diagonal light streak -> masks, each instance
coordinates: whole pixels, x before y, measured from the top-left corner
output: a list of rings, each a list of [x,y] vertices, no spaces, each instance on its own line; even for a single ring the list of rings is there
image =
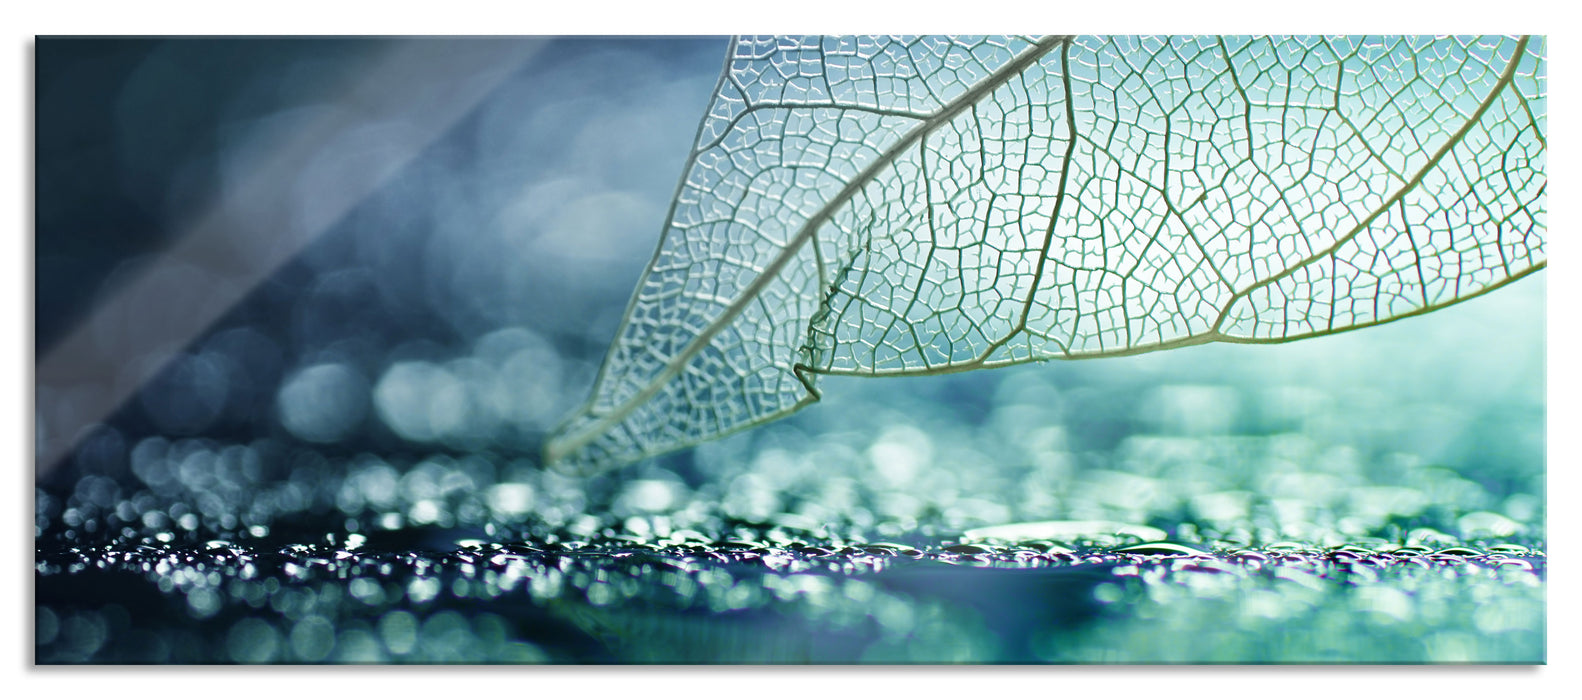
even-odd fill
[[[36,364],[35,418],[41,423],[36,449],[35,478],[43,478],[69,454],[87,429],[107,418],[180,351],[248,293],[412,161],[545,47],[547,39],[482,39],[456,40],[423,39],[394,42],[377,52],[334,98],[334,104],[298,129],[273,139],[259,165],[198,215],[188,230],[79,324]],[[176,273],[196,268],[228,284],[161,295],[162,284]],[[356,163],[358,167],[338,167],[333,187],[314,189],[303,176],[323,164]],[[356,132],[370,127],[399,136],[381,140],[377,154],[360,145]],[[157,317],[165,333],[114,333],[114,329],[141,328]],[[162,308],[150,308],[146,301],[155,297]],[[112,337],[119,341],[109,348],[102,340]]]

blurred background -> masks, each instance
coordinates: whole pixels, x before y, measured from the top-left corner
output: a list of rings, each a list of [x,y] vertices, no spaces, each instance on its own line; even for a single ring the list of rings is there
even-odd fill
[[[1205,346],[1127,358],[1037,365],[932,378],[824,381],[825,400],[786,420],[586,481],[544,473],[537,460],[543,435],[584,398],[656,238],[725,54],[725,38],[581,38],[518,40],[40,39],[36,45],[36,437],[35,538],[40,551],[100,542],[316,541],[370,531],[463,533],[411,541],[442,549],[464,539],[656,537],[687,529],[725,540],[741,527],[782,529],[808,541],[953,543],[971,528],[1041,520],[1112,521],[1155,528],[1173,540],[1202,548],[1377,543],[1544,545],[1545,272],[1440,313],[1282,347]],[[1367,596],[1346,599],[1395,631],[1373,651],[1403,660],[1529,659],[1543,654],[1542,588],[1512,603],[1513,617],[1465,619]],[[289,625],[244,615],[226,623],[222,661],[432,660],[374,627],[337,627],[339,616],[302,613]],[[116,660],[108,613],[87,600],[47,601],[40,578],[40,660]],[[1084,646],[1042,657],[1077,661],[1189,659],[1168,635],[1111,624]],[[1225,636],[1220,648],[1202,641],[1221,607],[1174,608],[1179,633],[1238,661],[1267,638]],[[542,640],[523,655],[451,659],[578,660]],[[201,623],[223,607],[184,588],[184,613]],[[955,660],[994,660],[994,652],[916,647]],[[1247,591],[1228,588],[1199,597],[1234,607]],[[1244,613],[1270,625],[1289,624],[1294,597],[1280,613]],[[1455,589],[1440,598],[1465,604],[1492,594]],[[474,641],[498,623],[469,618]],[[183,660],[181,645],[171,641],[157,660]],[[385,618],[432,598],[414,595]],[[1297,605],[1320,620],[1323,603]]]
[[[94,328],[87,342],[127,371],[175,351],[167,368],[144,383],[115,416],[71,415],[78,371],[40,379],[38,430],[45,445],[79,438],[65,429],[101,421],[130,434],[300,441],[346,452],[406,445],[527,448],[583,390],[652,246],[674,181],[723,56],[725,40],[556,40],[548,51],[508,47],[478,52],[507,70],[450,124],[424,124],[430,96],[406,74],[380,83],[381,62],[448,57],[442,43],[289,40],[40,41],[38,59],[37,353],[42,365],[97,307],[132,291],[131,312]],[[307,134],[331,130],[291,171],[266,174],[287,186],[257,181],[273,156]],[[184,237],[222,239],[234,254],[163,264]],[[199,300],[229,295],[237,300],[204,327],[186,328]],[[356,91],[390,90],[389,108],[367,120]],[[385,181],[367,184],[369,164],[404,160]],[[309,231],[301,220],[339,204],[345,214]],[[234,219],[204,227],[217,208]],[[443,84],[456,75],[419,76]]]

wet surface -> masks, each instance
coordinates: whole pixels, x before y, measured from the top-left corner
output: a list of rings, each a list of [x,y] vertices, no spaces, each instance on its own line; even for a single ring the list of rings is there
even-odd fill
[[[1538,541],[1457,541],[1423,528],[1396,542],[1373,538],[1328,547],[1287,542],[1240,546],[1224,541],[1141,541],[1125,523],[1069,521],[1027,524],[1086,533],[1060,541],[968,541],[935,538],[890,542],[807,536],[776,525],[742,523],[708,534],[687,528],[643,535],[609,529],[582,539],[510,532],[490,522],[481,528],[416,527],[336,532],[310,540],[259,527],[226,539],[206,539],[201,531],[139,534],[136,528],[97,544],[73,544],[64,529],[40,539],[35,555],[36,661],[42,663],[982,663],[1237,662],[1253,657],[1270,661],[1395,663],[1437,660],[1531,663],[1543,661],[1543,599],[1547,560]]]
[[[159,358],[127,354],[152,339],[181,351],[112,416],[82,411],[81,386],[37,381],[33,436],[41,448],[73,448],[59,465],[35,465],[33,659],[38,663],[762,663],[1543,662],[1547,576],[1545,283],[1543,276],[1423,317],[1279,347],[1205,346],[1103,361],[1026,366],[897,381],[828,377],[820,405],[766,426],[588,480],[556,476],[538,462],[543,435],[586,396],[655,236],[719,69],[724,40],[588,39],[560,41],[196,338],[170,337],[170,295],[206,295],[236,282],[182,271],[138,304],[151,318],[97,329],[94,343],[126,375]],[[275,139],[343,107],[330,77],[357,78],[364,41],[39,41],[37,356],[162,250],[236,175],[256,171]],[[300,187],[301,201],[254,205],[299,212],[346,182]],[[372,146],[414,148],[393,128]],[[346,167],[326,149],[322,174]]]

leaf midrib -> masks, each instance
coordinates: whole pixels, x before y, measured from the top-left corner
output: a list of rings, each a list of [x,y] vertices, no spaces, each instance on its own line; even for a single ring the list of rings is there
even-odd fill
[[[725,329],[730,326],[745,309],[784,269],[827,221],[864,187],[925,136],[945,124],[1069,39],[1065,36],[1046,36],[943,107],[932,116],[915,127],[848,183],[818,211],[805,222],[780,252],[710,325],[700,333],[636,394],[576,433],[550,442],[545,449],[546,462],[554,462],[580,448],[622,421],[640,406],[652,399]]]
[[[922,139],[1066,41],[1067,37],[1045,37],[917,126],[849,182],[836,196],[810,217],[770,264],[734,299],[733,303],[638,393],[574,434],[551,442],[546,449],[547,460],[553,462],[590,443],[654,397],[746,309],[816,235],[820,227],[849,202],[853,196]],[[1471,116],[1410,179],[1349,232],[1324,249],[1232,295],[1209,332],[1156,345],[1133,348],[1103,356],[1131,355],[1166,348],[1200,344],[1217,341],[1241,343],[1284,342],[1308,336],[1306,334],[1267,340],[1228,337],[1219,330],[1235,306],[1257,290],[1273,284],[1303,268],[1333,254],[1419,185],[1482,118],[1511,82],[1532,37],[1522,36],[1500,77]],[[1366,327],[1419,314],[1486,293],[1546,267],[1542,262],[1506,280],[1448,303],[1430,305],[1399,317],[1365,323],[1354,328]],[[935,368],[926,374],[944,374],[996,364],[980,361]],[[837,375],[846,372],[797,367],[813,374]],[[804,401],[772,415],[780,415],[800,408]],[[816,393],[799,371],[798,376],[814,397]],[[887,372],[865,372],[861,374],[891,375]],[[584,415],[592,415],[591,399]]]
[[[1220,342],[1236,344],[1264,344],[1288,342],[1330,333],[1335,331],[1289,335],[1271,339],[1243,338],[1225,334],[1221,329],[1234,306],[1260,288],[1271,285],[1305,267],[1330,256],[1358,235],[1392,205],[1397,205],[1426,178],[1475,125],[1481,122],[1485,113],[1514,80],[1515,73],[1525,55],[1530,36],[1525,35],[1520,38],[1506,67],[1475,110],[1455,133],[1451,134],[1411,179],[1402,178],[1403,185],[1364,219],[1330,245],[1270,276],[1249,285],[1230,297],[1209,331],[1162,342],[1080,355],[1084,359],[1131,356],[1166,349]],[[1019,364],[1021,360],[998,362],[989,360],[990,355],[1026,329],[1026,308],[1016,327],[992,343],[988,350],[967,361],[918,369],[880,371],[872,369],[852,370],[805,367],[807,373],[828,376],[925,376],[957,373],[983,368]],[[1485,294],[1546,267],[1543,262],[1486,288],[1439,303],[1431,303],[1407,313],[1351,326],[1343,330],[1353,330],[1420,315]],[[1032,287],[1036,291],[1039,280],[1035,279]]]
[[[1512,82],[1516,70],[1525,53],[1530,36],[1526,34],[1520,38],[1506,67],[1495,84],[1480,103],[1478,108],[1455,133],[1450,136],[1410,180],[1406,182],[1367,216],[1332,244],[1287,267],[1281,271],[1249,286],[1228,299],[1220,315],[1215,321],[1207,335],[1211,336],[1222,335],[1221,329],[1235,306],[1258,290],[1269,286],[1320,260],[1331,257],[1342,247],[1351,241],[1391,207],[1404,200],[1405,196],[1418,187],[1428,174],[1436,170],[1440,162],[1454,147],[1462,142],[1468,132],[1481,121],[1486,112]]]

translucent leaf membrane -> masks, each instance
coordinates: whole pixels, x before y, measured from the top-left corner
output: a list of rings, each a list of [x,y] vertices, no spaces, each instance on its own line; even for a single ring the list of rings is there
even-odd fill
[[[593,472],[709,439],[787,414],[817,399],[816,376],[930,374],[1038,360],[1112,356],[1211,342],[1280,342],[1365,326],[1426,312],[1491,290],[1544,267],[1545,78],[1542,37],[812,37],[737,40],[702,125],[653,261],[640,282],[588,403],[552,436],[545,457],[575,471]]]

